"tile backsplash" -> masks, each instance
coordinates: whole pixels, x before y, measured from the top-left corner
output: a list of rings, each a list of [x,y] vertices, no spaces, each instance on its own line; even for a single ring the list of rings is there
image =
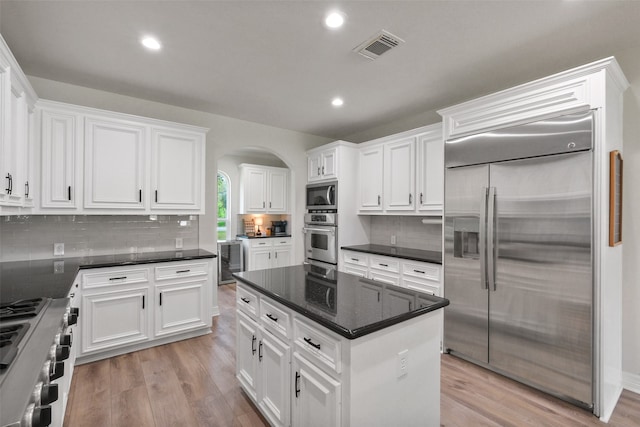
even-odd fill
[[[422,224],[423,217],[405,216],[372,216],[370,224],[370,242],[373,244],[390,245],[392,236],[396,236],[396,246],[414,249],[419,249],[435,251],[441,252],[442,226],[440,223],[436,223]],[[428,218],[429,222],[437,222],[438,218]]]
[[[54,243],[64,243],[64,257],[76,257],[117,253],[129,253],[174,250],[177,237],[183,238],[183,249],[196,249],[199,244],[198,216],[158,215],[39,215],[31,216],[10,216],[0,217],[0,261],[11,261],[53,258]]]

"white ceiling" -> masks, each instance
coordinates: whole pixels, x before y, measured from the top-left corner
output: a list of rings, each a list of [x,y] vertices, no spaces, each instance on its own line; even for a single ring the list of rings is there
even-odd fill
[[[447,106],[624,51],[640,47],[640,1],[360,1],[10,1],[2,0],[0,7],[0,30],[26,74],[328,137],[342,138],[404,117]],[[383,28],[406,41],[373,62],[353,53],[352,49]],[[330,31],[321,24],[325,13],[336,6],[348,16],[344,28]],[[138,42],[143,34],[155,34],[164,45],[160,53],[146,52]],[[330,99],[338,94],[345,99],[345,105],[337,110],[330,105]]]

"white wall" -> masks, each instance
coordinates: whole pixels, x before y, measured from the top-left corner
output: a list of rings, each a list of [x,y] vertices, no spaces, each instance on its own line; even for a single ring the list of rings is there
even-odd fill
[[[207,136],[206,167],[206,214],[199,218],[199,247],[213,252],[217,252],[216,237],[217,220],[216,213],[218,160],[225,155],[237,153],[240,148],[257,148],[273,153],[283,161],[291,171],[292,182],[293,202],[291,231],[301,229],[304,212],[304,190],[306,183],[306,150],[330,142],[330,139],[217,115],[159,103],[35,77],[29,76],[30,81],[39,97],[46,99],[183,123],[211,128]],[[298,250],[302,245],[302,233],[295,233],[293,237],[295,262],[302,262],[302,250]]]

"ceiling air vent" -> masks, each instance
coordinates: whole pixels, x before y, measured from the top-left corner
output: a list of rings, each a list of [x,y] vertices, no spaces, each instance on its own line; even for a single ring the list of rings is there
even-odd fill
[[[404,43],[404,40],[384,30],[383,30],[357,47],[353,51],[367,58],[372,60],[377,58],[381,55],[393,48],[397,47],[399,44]]]

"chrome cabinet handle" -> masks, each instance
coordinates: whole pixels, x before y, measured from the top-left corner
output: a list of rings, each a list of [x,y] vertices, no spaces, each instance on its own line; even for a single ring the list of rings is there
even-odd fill
[[[321,344],[317,344],[313,342],[310,338],[304,337],[303,340],[313,347],[319,350],[320,350],[321,346]]]
[[[381,197],[379,194],[377,197],[377,203],[379,207],[381,203]]]
[[[256,337],[255,335],[252,335],[252,341],[251,345],[252,355],[254,355],[256,351],[255,345]]]
[[[422,206],[423,202],[423,194],[421,191],[420,196],[420,203]]]
[[[319,176],[321,173],[321,169],[322,168],[318,167],[317,175]]]
[[[326,174],[325,173],[325,168],[326,167],[322,166],[322,175]]]
[[[25,183],[25,197],[29,197],[29,183],[27,180]]]
[[[294,383],[295,396],[296,398],[299,396],[300,392],[299,384],[300,376],[299,372],[297,371],[296,370],[295,377],[295,385]]]
[[[412,204],[412,195],[410,192],[409,197],[409,204]]]

